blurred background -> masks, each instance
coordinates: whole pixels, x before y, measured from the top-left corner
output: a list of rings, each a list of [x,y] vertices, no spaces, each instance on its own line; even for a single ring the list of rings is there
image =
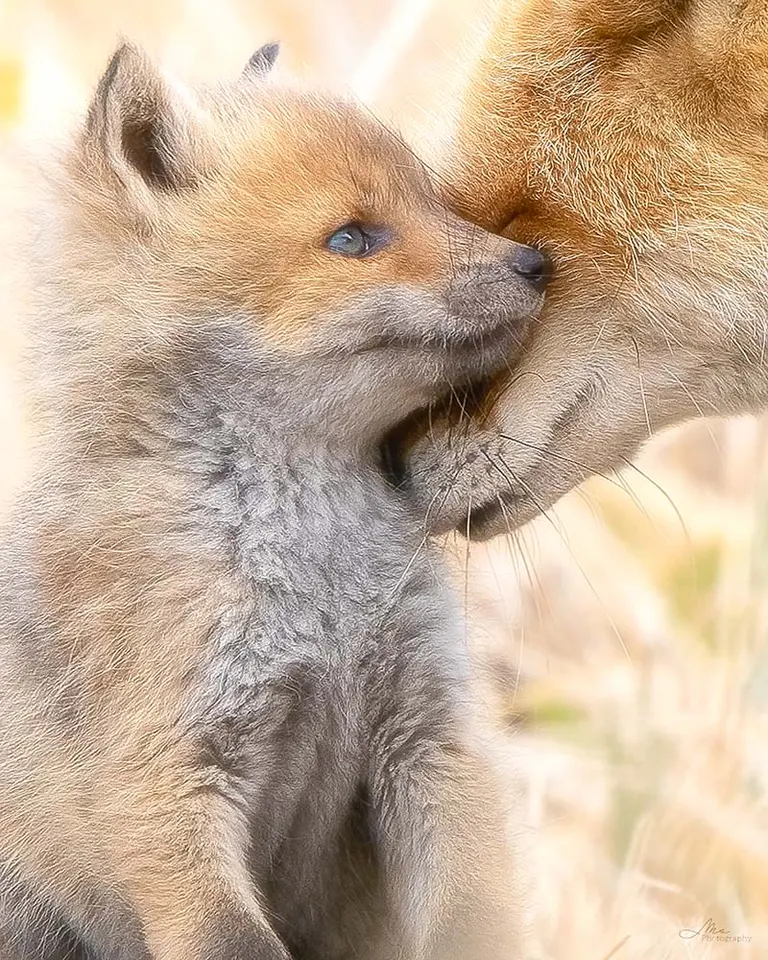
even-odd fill
[[[469,549],[461,539],[447,542],[466,607],[467,633],[475,647],[479,679],[493,720],[503,737],[522,792],[521,832],[526,836],[536,957],[575,960],[768,957],[768,483],[768,429],[760,419],[701,421],[655,439],[634,466],[615,479],[594,479],[516,537]],[[238,73],[255,47],[273,38],[283,41],[280,70],[352,90],[398,127],[428,160],[436,161],[456,107],[464,73],[485,22],[488,0],[47,0],[0,0],[0,234],[13,235],[12,207],[18,199],[6,157],[24,158],[75,125],[118,37],[133,38],[186,79],[219,80]],[[23,484],[24,433],[14,392],[17,335],[0,260],[0,502]],[[706,940],[707,920],[714,927],[750,942]]]

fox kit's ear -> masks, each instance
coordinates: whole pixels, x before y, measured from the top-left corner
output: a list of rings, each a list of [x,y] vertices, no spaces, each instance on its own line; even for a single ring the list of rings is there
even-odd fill
[[[272,69],[277,59],[281,45],[275,41],[264,45],[255,52],[249,60],[243,72],[243,77],[251,79],[258,79],[267,75]]]
[[[171,85],[140,50],[129,44],[123,44],[115,52],[98,86],[88,113],[84,138],[87,148],[98,153],[129,193],[147,198],[148,193],[179,191],[195,186],[205,168],[201,111],[194,103],[190,93]]]

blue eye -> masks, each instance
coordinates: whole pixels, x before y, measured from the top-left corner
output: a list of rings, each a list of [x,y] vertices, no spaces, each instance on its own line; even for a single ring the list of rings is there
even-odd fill
[[[381,237],[370,233],[357,223],[349,223],[336,230],[326,241],[326,246],[328,250],[334,253],[353,258],[363,258],[369,254],[381,245]]]

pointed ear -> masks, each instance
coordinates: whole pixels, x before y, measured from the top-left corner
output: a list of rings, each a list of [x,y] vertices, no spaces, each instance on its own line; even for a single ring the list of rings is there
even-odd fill
[[[171,86],[142,52],[131,44],[122,44],[114,54],[97,88],[88,113],[84,138],[89,149],[95,149],[128,190],[174,192],[194,187],[204,170],[200,116],[190,94]]]
[[[243,76],[252,79],[259,79],[267,75],[272,69],[278,57],[280,46],[279,42],[272,42],[262,46],[250,58],[243,72]]]

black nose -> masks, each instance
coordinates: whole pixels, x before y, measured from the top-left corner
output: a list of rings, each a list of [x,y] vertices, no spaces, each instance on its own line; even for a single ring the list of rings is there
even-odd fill
[[[543,292],[552,278],[553,274],[553,264],[549,257],[541,251],[532,247],[522,245],[509,257],[509,263],[512,270],[524,278],[539,292]]]

